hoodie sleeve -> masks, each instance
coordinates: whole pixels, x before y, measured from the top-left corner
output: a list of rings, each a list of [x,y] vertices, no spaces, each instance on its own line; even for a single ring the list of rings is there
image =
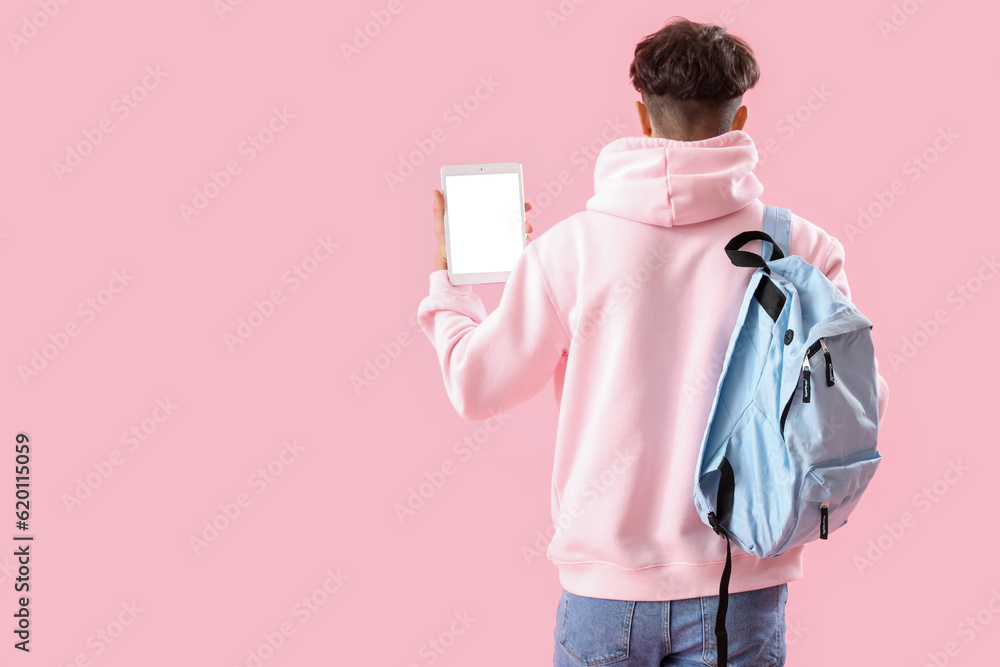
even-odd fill
[[[823,273],[850,299],[851,293],[844,267],[845,251],[840,241],[834,237],[830,236],[829,250],[824,264]],[[883,377],[878,371],[878,361],[876,357],[875,362],[876,367],[879,423],[883,420],[889,397],[889,392],[887,383]]]
[[[462,418],[468,420],[483,419],[526,401],[538,393],[551,377],[565,349],[569,347],[569,336],[550,294],[550,289],[533,244],[529,243],[519,257],[506,283],[498,308],[487,316],[482,302],[469,285],[455,286],[450,283],[447,270],[438,270],[430,273],[430,294],[420,302],[417,313],[420,327],[436,349],[448,397]]]

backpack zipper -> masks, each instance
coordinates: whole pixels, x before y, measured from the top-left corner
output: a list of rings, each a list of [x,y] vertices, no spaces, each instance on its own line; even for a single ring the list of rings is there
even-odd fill
[[[828,349],[826,347],[822,337],[806,350],[801,368],[801,372],[803,380],[803,403],[809,403],[811,399],[811,367],[809,359],[817,353],[821,348],[824,352],[824,356],[826,361],[826,374],[827,386],[833,386],[834,381],[832,359]],[[781,414],[779,426],[782,437],[784,437],[784,427],[788,412],[795,394],[793,393],[786,403]]]
[[[826,382],[828,387],[835,385],[834,377],[834,373],[831,355],[822,337],[819,341],[824,354],[826,365]]]
[[[802,386],[803,390],[802,403],[809,403],[811,399],[811,384],[810,380],[811,372],[811,367],[809,361],[809,355],[807,354],[802,364],[801,371],[803,381]]]

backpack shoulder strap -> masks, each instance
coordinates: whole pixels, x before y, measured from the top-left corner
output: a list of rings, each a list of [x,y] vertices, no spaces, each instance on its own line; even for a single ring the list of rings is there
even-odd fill
[[[777,244],[785,256],[790,255],[790,243],[791,211],[787,209],[765,205],[763,219],[763,231],[769,235]],[[762,256],[770,257],[770,244],[762,241]]]

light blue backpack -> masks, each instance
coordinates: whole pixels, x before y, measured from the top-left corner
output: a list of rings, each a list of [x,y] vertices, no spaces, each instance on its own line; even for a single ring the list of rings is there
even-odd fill
[[[877,374],[870,322],[820,270],[790,253],[791,212],[765,205],[763,230],[739,233],[724,248],[735,267],[755,267],[727,352],[700,452],[693,501],[703,521],[727,540],[727,559],[720,585],[720,606],[715,625],[720,667],[726,666],[727,640],[725,625],[731,569],[730,540],[746,552],[762,558],[776,557],[843,527],[875,473],[882,457],[876,448],[878,428]],[[761,240],[762,255],[739,250],[751,240]]]

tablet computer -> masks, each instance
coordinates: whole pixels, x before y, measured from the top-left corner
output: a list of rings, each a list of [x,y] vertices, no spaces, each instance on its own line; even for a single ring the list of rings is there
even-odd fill
[[[493,283],[506,281],[526,243],[522,168],[519,162],[445,165],[441,170],[445,210],[444,214],[447,268],[450,282],[454,285]]]

